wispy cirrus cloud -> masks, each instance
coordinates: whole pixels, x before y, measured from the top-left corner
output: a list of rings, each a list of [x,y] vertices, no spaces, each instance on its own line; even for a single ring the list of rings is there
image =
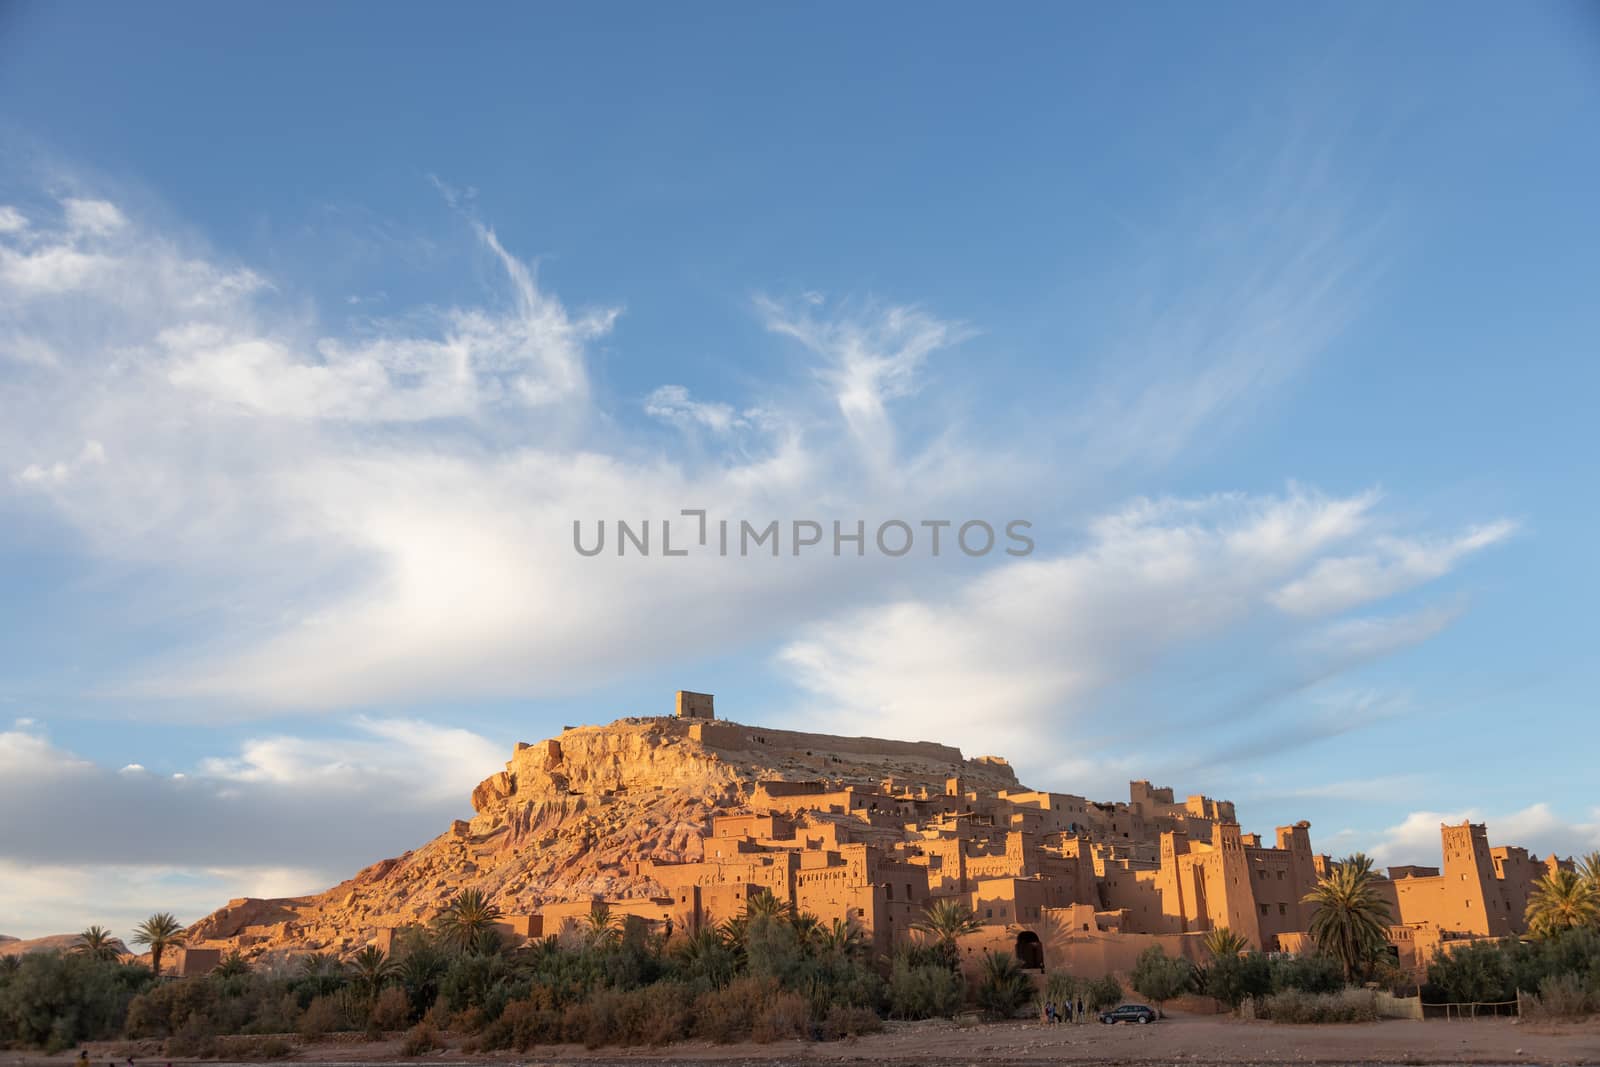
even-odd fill
[[[1306,574],[1285,584],[1272,595],[1272,602],[1281,609],[1295,615],[1322,615],[1343,611],[1371,601],[1389,597],[1449,573],[1464,557],[1505,541],[1517,531],[1517,524],[1507,519],[1472,528],[1455,537],[1427,540],[1387,537],[1374,541],[1371,552],[1322,560]]]

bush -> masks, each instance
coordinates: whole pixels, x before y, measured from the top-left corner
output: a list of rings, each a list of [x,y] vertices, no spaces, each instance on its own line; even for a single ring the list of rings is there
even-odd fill
[[[756,1014],[751,1031],[752,1041],[764,1044],[777,1041],[808,1036],[810,1028],[810,1008],[805,998],[795,993],[781,992],[772,997]]]
[[[685,987],[675,982],[663,982],[633,990],[600,990],[587,1003],[569,1005],[561,1017],[561,1032],[567,1040],[580,1041],[591,1048],[614,1044],[634,1046],[644,1045],[659,1046],[686,1037],[689,1029],[690,991]],[[512,1040],[517,1038],[516,1026],[519,1021],[531,1023],[523,1032],[536,1035],[542,1017],[519,1006],[527,1002],[514,1002],[507,1010],[513,1017]],[[490,1030],[486,1028],[483,1047],[504,1047],[489,1045]],[[497,1042],[504,1040],[497,1029],[492,1038]]]
[[[1538,995],[1525,998],[1524,1005],[1526,1012],[1530,1017],[1545,1018],[1582,1018],[1600,1011],[1600,993],[1584,984],[1575,973],[1547,977],[1540,982]]]
[[[776,980],[748,977],[737,979],[723,989],[704,993],[696,999],[693,1010],[694,1022],[693,1031],[697,1036],[719,1043],[728,1043],[749,1036],[753,1030],[757,1019],[780,991]]]
[[[61,1051],[89,1040],[103,1040],[119,1036],[132,1000],[150,981],[150,971],[141,965],[126,965],[112,961],[97,961],[83,955],[41,952],[24,955],[0,986],[0,1045],[11,1044]]]
[[[1260,998],[1270,993],[1273,986],[1272,968],[1268,960],[1261,953],[1253,952],[1238,956],[1227,956],[1214,960],[1205,974],[1203,992],[1236,1010],[1246,998]]]
[[[1272,965],[1272,988],[1274,992],[1295,991],[1305,993],[1336,993],[1344,989],[1343,969],[1337,961],[1325,956],[1314,955],[1275,961]]]
[[[215,1058],[220,1054],[221,1046],[214,1028],[206,1016],[197,1011],[192,1013],[183,1025],[166,1040],[165,1049],[167,1056],[187,1058]]]
[[[1152,945],[1140,954],[1131,975],[1132,986],[1139,993],[1158,1005],[1190,989],[1194,976],[1193,964],[1182,958],[1168,957],[1161,945]]]
[[[348,1028],[348,1019],[339,999],[332,995],[318,995],[312,1000],[300,1017],[297,1029],[301,1037],[308,1042],[315,1042],[330,1032]]]
[[[369,1011],[369,1023],[381,1031],[392,1031],[402,1029],[411,1021],[412,1002],[404,989],[397,986],[389,986],[381,991]]]
[[[1114,976],[1108,975],[1088,983],[1084,996],[1086,1011],[1102,1011],[1119,1005],[1124,1000],[1124,992],[1122,986]]]
[[[401,1056],[420,1056],[435,1050],[441,1047],[437,1032],[433,1026],[426,1022],[420,1022],[407,1032],[401,1047]]]
[[[984,955],[983,972],[976,987],[976,999],[979,1007],[992,1018],[1003,1020],[1012,1018],[1034,995],[1033,983],[1010,954],[1005,952],[992,952]]]
[[[1277,993],[1265,998],[1257,1010],[1258,1016],[1282,1023],[1341,1023],[1374,1021],[1378,1019],[1375,992],[1362,989],[1346,989],[1336,993],[1307,993],[1291,990]]]
[[[287,1040],[277,1036],[234,1036],[218,1038],[216,1056],[229,1060],[265,1060],[284,1059],[293,1053],[293,1047]]]
[[[823,1040],[834,1040],[857,1037],[866,1034],[880,1032],[883,1028],[883,1022],[877,1013],[869,1008],[835,1004],[830,1009],[820,1025],[820,1035]]]
[[[893,966],[888,989],[889,1010],[892,1016],[899,1019],[918,1020],[936,1017],[952,1017],[960,1010],[964,997],[963,981],[958,973],[952,971],[942,963],[913,963],[908,956],[898,956]]]

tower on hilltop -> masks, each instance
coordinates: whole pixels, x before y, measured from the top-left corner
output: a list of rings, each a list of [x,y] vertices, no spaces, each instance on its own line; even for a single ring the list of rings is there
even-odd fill
[[[676,694],[676,717],[683,719],[715,720],[713,695],[679,690]]]

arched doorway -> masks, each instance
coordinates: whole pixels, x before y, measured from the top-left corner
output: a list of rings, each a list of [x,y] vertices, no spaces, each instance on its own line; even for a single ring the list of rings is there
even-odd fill
[[[1044,956],[1042,942],[1035,932],[1024,930],[1018,934],[1015,945],[1015,956],[1022,967],[1042,970],[1044,966]]]

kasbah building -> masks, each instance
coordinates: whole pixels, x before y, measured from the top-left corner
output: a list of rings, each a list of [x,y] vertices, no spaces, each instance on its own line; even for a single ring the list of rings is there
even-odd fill
[[[828,924],[839,918],[859,925],[879,954],[916,935],[911,930],[930,903],[950,897],[968,903],[983,927],[961,943],[970,966],[989,950],[1010,951],[1026,965],[1088,976],[1130,971],[1139,953],[1154,943],[1200,962],[1205,932],[1225,925],[1264,953],[1308,952],[1311,906],[1303,902],[1333,861],[1313,851],[1308,821],[1276,828],[1270,842],[1240,829],[1233,803],[1198,795],[1176,800],[1173,790],[1134,780],[1127,803],[1100,803],[1065,793],[974,789],[952,776],[941,791],[885,779],[875,789],[818,782],[768,781],[758,784],[749,812],[713,817],[703,862],[649,867],[665,896],[607,901],[615,913],[690,931],[740,913],[751,896],[764,891]],[[1485,824],[1441,825],[1443,867],[1391,867],[1379,885],[1394,918],[1388,938],[1400,967],[1420,973],[1438,947],[1523,933],[1527,899],[1537,879],[1570,861],[1536,859],[1521,847],[1490,846]],[[809,749],[840,739],[719,722],[710,695],[679,692],[676,711],[698,741],[717,746]],[[593,899],[548,906],[519,932],[551,933],[589,913]],[[852,744],[941,748],[928,743],[849,738]]]
[[[1262,953],[1308,953],[1312,906],[1302,902],[1334,861],[1313,851],[1308,821],[1277,827],[1270,841],[1242,831],[1232,802],[1196,795],[1177,800],[1172,789],[1131,781],[1128,802],[1096,802],[1068,793],[975,786],[958,774],[942,780],[922,772],[914,782],[885,778],[873,784],[818,776],[805,780],[760,779],[736,812],[710,814],[692,862],[636,861],[633,873],[653,894],[542,901],[531,913],[503,915],[502,932],[518,940],[575,931],[599,902],[615,915],[663,932],[694,932],[741,914],[752,897],[766,893],[828,925],[842,919],[861,929],[877,958],[916,936],[914,926],[933,902],[952,898],[968,904],[982,927],[959,942],[968,969],[977,969],[986,951],[1009,951],[1027,967],[1067,971],[1083,978],[1130,971],[1140,953],[1152,944],[1202,963],[1204,934],[1225,925]],[[1394,918],[1387,935],[1397,965],[1419,977],[1437,949],[1524,933],[1524,910],[1536,880],[1571,860],[1539,860],[1516,846],[1491,847],[1484,824],[1441,825],[1442,867],[1392,866],[1378,884]],[[628,720],[731,756],[758,750],[771,759],[883,761],[894,757],[922,768],[965,768],[977,778],[1016,782],[1008,764],[995,756],[966,761],[958,749],[929,742],[839,737],[747,726],[717,719],[711,695],[680,691],[674,717]],[[564,742],[553,740],[518,750],[559,767]],[[212,966],[220,949],[194,946],[179,971]],[[376,943],[389,950],[400,927],[380,928]]]

